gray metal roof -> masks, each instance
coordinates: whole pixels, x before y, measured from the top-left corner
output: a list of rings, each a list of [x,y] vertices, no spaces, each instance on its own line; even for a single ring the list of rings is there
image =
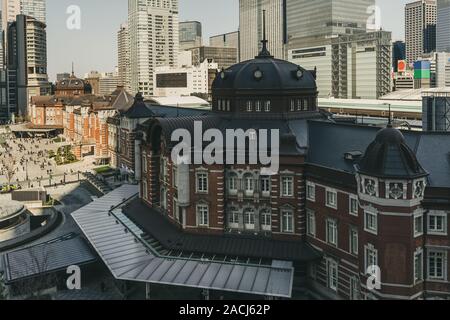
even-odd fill
[[[111,211],[111,206],[118,206],[125,199],[132,199],[138,192],[137,186],[129,186],[125,185],[75,212],[72,215],[74,219],[111,272],[116,279],[149,283],[172,285],[197,288],[246,293],[258,295],[282,297],[291,297],[294,270],[291,262],[274,262],[272,266],[264,266],[234,263],[226,263],[159,256],[147,245],[140,239],[143,231],[129,220],[124,221],[122,216]]]
[[[5,279],[7,283],[62,270],[72,265],[83,265],[95,261],[96,257],[83,239],[73,234],[69,234],[60,238],[52,240],[48,242],[27,248],[7,253],[3,255],[3,260],[5,275]]]

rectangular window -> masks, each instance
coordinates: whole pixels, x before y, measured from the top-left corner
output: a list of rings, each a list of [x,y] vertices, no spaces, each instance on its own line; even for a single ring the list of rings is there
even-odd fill
[[[208,226],[209,224],[209,209],[207,205],[203,205],[197,205],[197,209],[198,225],[201,226]]]
[[[350,253],[354,255],[358,255],[359,250],[358,231],[356,227],[350,227],[349,235],[350,239],[350,243],[349,248],[350,246]]]
[[[293,197],[294,195],[294,178],[292,177],[282,177],[281,194],[282,197]]]
[[[245,186],[245,191],[246,195],[250,196],[254,194],[255,186],[255,182],[253,176],[247,176],[244,178]]]
[[[245,229],[248,230],[254,230],[255,228],[255,212],[253,209],[249,209],[244,212],[244,219]]]
[[[237,182],[237,176],[235,175],[230,175],[228,179],[228,191],[233,194],[236,193],[237,193],[238,189]]]
[[[356,277],[351,277],[350,280],[350,300],[360,300],[360,283],[358,278]]]
[[[416,252],[414,258],[414,275],[415,283],[419,282],[423,280],[423,254],[420,250],[419,252]]]
[[[429,214],[428,223],[428,230],[430,234],[445,235],[447,234],[447,218],[446,214],[432,213]]]
[[[229,216],[229,227],[232,228],[236,229],[239,228],[239,211],[233,208],[234,209],[231,209]]]
[[[180,221],[180,216],[179,212],[180,213],[177,199],[174,199],[173,202],[173,214],[174,218],[178,221]]]
[[[307,189],[306,191],[307,195],[307,199],[311,201],[315,201],[315,185],[312,183],[308,182],[307,185]]]
[[[142,158],[142,168],[144,173],[147,173],[147,157],[145,153]]]
[[[430,251],[428,254],[428,278],[432,280],[445,280],[446,261],[447,257],[446,258],[446,253],[442,251]]]
[[[365,247],[365,271],[369,271],[369,267],[378,266],[378,251],[371,245],[369,245]]]
[[[326,225],[327,229],[326,227],[327,234],[326,232],[327,239],[327,243],[328,243],[334,246],[337,246],[338,242],[338,238],[337,221],[333,219],[327,219]]]
[[[315,212],[311,211],[312,210],[307,210],[307,231],[309,236],[315,237],[316,235],[316,221]]]
[[[261,180],[261,192],[262,192],[264,196],[270,196],[271,187],[270,178],[271,177],[262,177]]]
[[[261,213],[261,227],[263,231],[271,231],[271,225],[272,227],[271,218],[271,212],[268,210],[263,210]]]
[[[282,213],[282,232],[285,233],[292,233],[294,232],[293,223],[293,212],[289,210],[283,210]]]
[[[196,189],[197,193],[208,193],[208,174],[206,173],[197,173],[196,185]]]
[[[178,186],[177,167],[173,167],[172,173],[173,183],[174,188],[178,188]]]
[[[414,218],[414,237],[418,237],[422,235],[423,235],[423,216],[421,213],[420,215],[416,215]]]
[[[337,193],[336,191],[328,190],[327,188],[326,193],[326,206],[337,209]]]
[[[358,202],[358,198],[356,196],[352,196],[352,194],[349,199],[349,211],[350,215],[357,216],[358,216],[359,206]]]
[[[327,284],[330,289],[337,292],[338,282],[338,264],[334,260],[328,259],[327,262]]]
[[[365,231],[375,234],[379,233],[378,232],[378,223],[377,218],[378,218],[376,213],[368,212],[370,211],[365,211]]]

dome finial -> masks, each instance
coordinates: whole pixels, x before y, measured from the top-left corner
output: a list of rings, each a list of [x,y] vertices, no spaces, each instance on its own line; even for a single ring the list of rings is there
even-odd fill
[[[262,45],[262,49],[259,54],[256,58],[264,58],[268,57],[273,58],[268,49],[267,46],[268,41],[266,37],[266,10],[263,10],[263,40],[261,41]]]
[[[388,104],[388,113],[389,111],[388,118],[388,123],[387,127],[390,128],[392,128],[393,127],[392,120],[391,108],[391,104]]]

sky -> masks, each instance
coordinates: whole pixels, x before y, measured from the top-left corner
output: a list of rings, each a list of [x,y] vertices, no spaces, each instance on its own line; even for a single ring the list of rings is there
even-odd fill
[[[76,75],[83,77],[85,73],[94,70],[101,72],[112,72],[117,65],[117,42],[116,35],[121,23],[126,22],[127,18],[127,0],[47,0],[47,19],[48,73],[51,81],[55,80],[57,73],[70,72],[72,62],[74,62]],[[196,20],[202,23],[204,41],[208,42],[209,36],[238,30],[239,21],[239,10],[238,6],[239,0],[179,0],[179,7],[180,21],[189,20]],[[392,31],[394,40],[404,39],[404,5],[411,0],[377,0],[377,4],[381,10],[381,22],[384,30]],[[66,26],[66,22],[69,16],[66,12],[67,8],[72,5],[78,5],[81,10],[81,28],[77,30],[69,30]]]

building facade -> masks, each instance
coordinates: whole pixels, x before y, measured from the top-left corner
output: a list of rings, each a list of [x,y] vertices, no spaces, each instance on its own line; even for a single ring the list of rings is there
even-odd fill
[[[179,23],[179,35],[180,47],[179,45],[180,50],[186,50],[194,47],[198,47],[202,46],[202,26],[200,22],[196,21],[185,21]]]
[[[237,48],[239,52],[240,32],[238,31],[234,31],[236,32],[231,32],[229,33],[212,36],[211,36],[209,41],[210,41],[209,45],[213,47],[224,47]]]
[[[436,50],[439,52],[450,52],[450,4],[450,0],[437,0],[437,13],[436,36]]]
[[[405,31],[406,53],[406,58],[409,63],[414,63],[420,55],[436,50],[436,31],[437,9],[436,0],[421,0],[407,4],[405,5]]]
[[[237,63],[238,59],[238,49],[230,47],[217,47],[203,46],[201,47],[188,49],[192,52],[192,65],[197,66],[201,64],[206,60],[213,61],[218,64],[219,68],[227,68]]]
[[[17,15],[21,14],[29,16],[34,18],[42,23],[46,23],[46,0],[3,0],[2,3],[2,29],[7,31],[8,24],[15,21]]]
[[[118,49],[118,69],[119,85],[123,86],[130,91],[130,54],[129,30],[128,25],[125,23],[121,25],[117,35]]]
[[[132,93],[141,92],[144,96],[148,97],[153,95],[153,74],[156,67],[161,66],[175,66],[179,49],[178,18],[178,0],[158,1],[153,1],[129,0],[128,4],[128,16],[130,59],[130,84]]]

